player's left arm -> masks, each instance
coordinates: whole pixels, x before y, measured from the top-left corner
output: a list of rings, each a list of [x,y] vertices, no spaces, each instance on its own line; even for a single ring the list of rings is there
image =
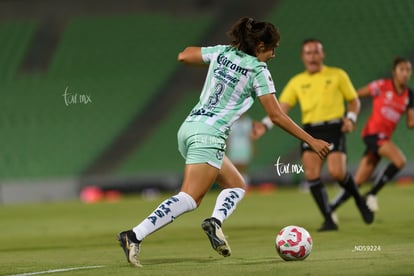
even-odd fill
[[[407,110],[406,119],[407,127],[410,128],[414,128],[414,108],[410,108],[408,109]]]
[[[281,102],[279,102],[279,105],[282,111],[286,114],[288,113],[292,106],[296,105],[297,99],[296,94],[293,83],[292,78],[285,87],[282,92],[280,98]],[[267,116],[263,118],[261,122],[254,122],[252,136],[256,139],[257,139],[264,135],[268,130],[272,129],[274,124],[273,123],[269,116]]]
[[[413,90],[409,90],[409,102],[407,108],[406,119],[406,123],[408,128],[414,128],[414,95],[412,91]]]
[[[182,63],[184,63],[190,65],[197,65],[199,66],[206,65],[202,57],[201,47],[193,46],[188,46],[190,47],[186,47],[183,51],[178,54],[177,60]]]

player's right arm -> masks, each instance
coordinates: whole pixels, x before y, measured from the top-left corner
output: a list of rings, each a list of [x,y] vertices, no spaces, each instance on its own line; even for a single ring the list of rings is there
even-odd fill
[[[206,65],[202,57],[201,47],[193,46],[188,46],[190,47],[186,47],[183,51],[178,54],[177,60],[182,63],[184,63],[190,65]]]
[[[363,87],[358,89],[357,93],[359,98],[371,96],[371,92],[369,86],[370,85],[367,85]]]
[[[297,125],[282,109],[279,103],[274,94],[265,94],[267,95],[260,96],[259,99],[269,118],[274,124],[280,127],[290,134],[306,143],[310,145],[317,155],[322,159],[329,153],[329,143],[320,139],[316,139],[310,135]]]

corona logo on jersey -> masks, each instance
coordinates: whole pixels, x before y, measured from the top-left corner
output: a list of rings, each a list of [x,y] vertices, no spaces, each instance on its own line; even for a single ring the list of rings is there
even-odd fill
[[[234,71],[243,74],[241,75],[247,76],[248,70],[248,69],[242,67],[237,64],[232,62],[233,61],[228,60],[226,56],[222,54],[219,54],[217,58],[217,63],[220,65],[226,66],[228,68]]]

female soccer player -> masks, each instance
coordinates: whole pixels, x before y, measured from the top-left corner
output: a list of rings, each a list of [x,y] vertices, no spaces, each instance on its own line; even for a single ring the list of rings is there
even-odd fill
[[[409,60],[402,58],[395,58],[392,71],[392,79],[381,79],[372,82],[358,90],[359,97],[373,96],[372,113],[365,126],[362,132],[362,136],[366,149],[360,162],[355,177],[356,184],[361,185],[370,179],[382,156],[387,158],[390,162],[367,194],[367,204],[372,211],[378,211],[378,206],[376,196],[386,183],[392,179],[405,165],[406,159],[399,147],[391,141],[391,137],[403,113],[406,112],[407,124],[409,128],[414,128],[414,107],[413,92],[409,89],[407,85],[412,73],[412,66]],[[349,194],[342,190],[331,204],[332,210],[338,207],[349,198]]]
[[[222,224],[233,212],[245,193],[243,178],[225,154],[226,140],[232,123],[251,107],[257,96],[272,121],[295,137],[309,144],[322,160],[329,152],[329,145],[325,141],[313,138],[299,127],[282,111],[275,96],[275,87],[266,63],[275,56],[274,50],[278,45],[280,37],[279,32],[273,24],[245,17],[240,19],[233,25],[228,34],[231,39],[231,45],[220,45],[209,47],[188,47],[178,54],[178,61],[191,65],[208,65],[207,77],[198,102],[188,115],[178,131],[178,143],[179,151],[185,159],[184,177],[180,192],[164,201],[138,225],[132,229],[120,233],[117,238],[126,255],[127,261],[136,266],[141,266],[137,256],[142,242],[148,235],[172,222],[179,216],[198,207],[215,180],[223,190],[219,194],[211,217],[204,220],[201,226],[207,235],[214,250],[225,257],[232,253],[221,228]]]

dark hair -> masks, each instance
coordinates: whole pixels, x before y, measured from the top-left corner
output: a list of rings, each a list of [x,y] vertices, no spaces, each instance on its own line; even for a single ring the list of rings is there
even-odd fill
[[[314,42],[319,43],[322,45],[323,45],[322,41],[318,39],[314,38],[308,38],[304,40],[303,39],[302,46],[303,49],[303,46],[307,44],[308,43]]]
[[[400,57],[395,57],[397,58],[394,58],[392,70],[394,71],[396,68],[400,63],[404,63],[405,62],[410,63],[410,60],[409,59]]]
[[[227,33],[231,40],[231,45],[240,50],[250,55],[255,56],[256,54],[256,49],[259,43],[263,41],[265,49],[273,49],[277,47],[279,43],[280,39],[280,35],[278,30],[273,24],[269,22],[257,21],[252,18],[247,17],[243,17],[238,20],[231,28]]]

